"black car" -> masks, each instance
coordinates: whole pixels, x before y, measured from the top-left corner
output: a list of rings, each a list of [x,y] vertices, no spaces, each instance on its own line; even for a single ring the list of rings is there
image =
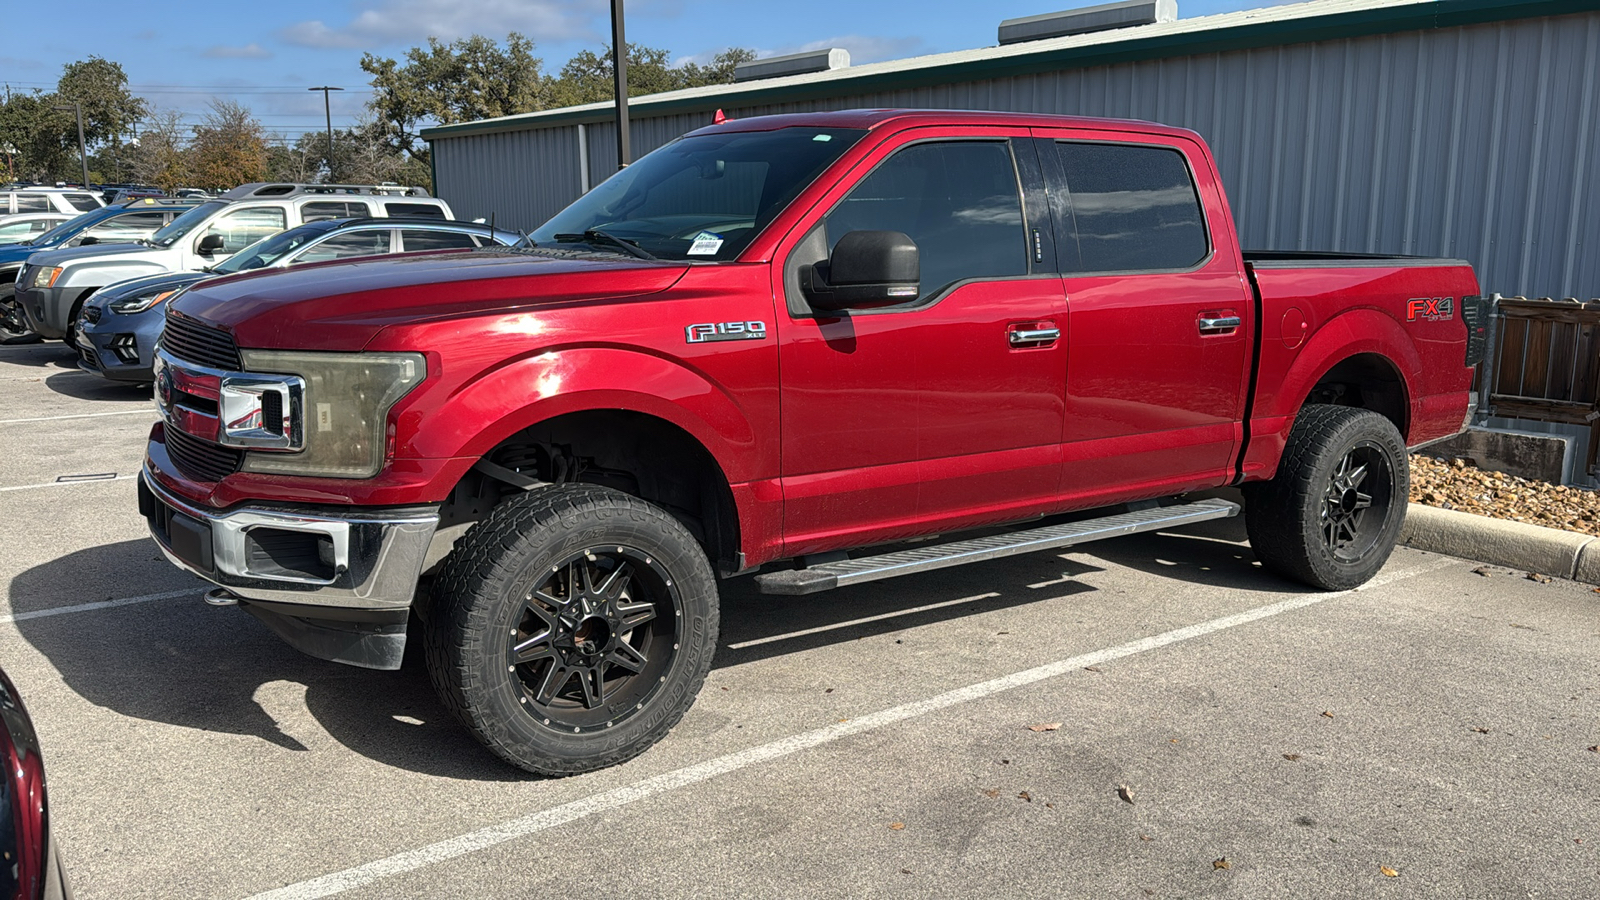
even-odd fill
[[[71,893],[61,869],[55,845],[49,830],[49,814],[44,771],[36,732],[15,688],[4,672],[0,671],[0,785],[0,900],[69,900]]]

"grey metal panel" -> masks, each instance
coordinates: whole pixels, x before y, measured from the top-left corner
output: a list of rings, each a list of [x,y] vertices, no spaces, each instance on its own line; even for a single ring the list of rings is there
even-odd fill
[[[1589,13],[1144,61],[991,80],[831,97],[821,101],[756,104],[724,110],[733,118],[814,110],[881,107],[985,109],[1150,119],[1195,129],[1210,141],[1245,247],[1264,249],[1326,249],[1457,257],[1472,260],[1485,290],[1511,295],[1600,297],[1600,13]],[[560,126],[534,131],[438,139],[434,142],[440,194],[467,218],[494,207],[514,227],[531,227],[579,195],[575,128]],[[636,117],[632,133],[635,158],[712,120],[708,113]],[[615,130],[608,124],[589,125],[590,166],[596,182],[615,169]]]

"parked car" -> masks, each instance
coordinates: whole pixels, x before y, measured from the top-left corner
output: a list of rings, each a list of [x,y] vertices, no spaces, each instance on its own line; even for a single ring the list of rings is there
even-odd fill
[[[44,767],[36,731],[15,687],[4,672],[0,671],[0,842],[0,900],[69,900],[71,895],[50,829],[49,808]]]
[[[23,212],[57,212],[72,215],[93,210],[105,205],[103,200],[94,192],[78,188],[70,188],[37,186],[33,187],[20,187],[0,192],[0,215]]]
[[[185,288],[205,280],[244,272],[286,268],[292,265],[365,256],[428,251],[475,249],[484,246],[515,244],[521,235],[474,223],[419,217],[320,220],[260,240],[219,264],[200,272],[163,273],[110,285],[88,298],[76,327],[80,369],[118,381],[140,383],[152,381],[153,352],[163,327],[166,301]]]
[[[240,186],[220,198],[203,201],[137,246],[64,249],[31,255],[17,283],[17,298],[31,330],[48,338],[67,338],[87,298],[104,286],[142,276],[177,271],[197,271],[216,265],[257,240],[305,223],[330,218],[422,216],[452,217],[448,205],[420,188],[391,188],[375,186],[262,183]]]
[[[0,215],[0,246],[7,246],[31,240],[74,216],[56,212],[39,212]]]
[[[75,215],[48,231],[22,243],[0,248],[0,341],[11,342],[27,339],[32,333],[20,308],[14,303],[15,283],[18,273],[29,256],[41,251],[137,241],[150,236],[199,203],[193,200],[133,200]]]
[[[1187,494],[1238,484],[1253,552],[1266,570],[1320,590],[1354,589],[1389,559],[1407,509],[1407,449],[1463,430],[1489,308],[1466,261],[1351,254],[1242,251],[1214,158],[1198,133],[1144,122],[987,112],[877,109],[746,118],[701,128],[642,157],[556,214],[517,248],[319,266],[198,285],[170,303],[155,370],[161,422],[150,432],[138,503],[170,561],[218,585],[209,599],[240,604],[293,646],[318,657],[376,669],[400,667],[413,614],[440,701],[490,750],[516,767],[559,777],[620,763],[661,740],[691,705],[718,650],[719,579],[747,575],[764,594],[800,594],[1233,516],[1239,504]],[[924,537],[905,550],[874,546]],[[1008,525],[976,538],[955,533]]]

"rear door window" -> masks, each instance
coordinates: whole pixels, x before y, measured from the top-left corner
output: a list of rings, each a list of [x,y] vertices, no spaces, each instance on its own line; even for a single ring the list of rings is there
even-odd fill
[[[230,255],[258,240],[284,230],[287,226],[285,210],[277,207],[249,207],[228,212],[211,223],[198,240],[214,234],[223,236],[224,243],[220,253]]]
[[[102,204],[91,195],[86,193],[69,193],[65,195],[68,202],[76,209],[81,212],[86,212],[101,208]]]
[[[332,219],[366,217],[371,215],[371,211],[365,201],[316,201],[303,204],[301,208],[302,221],[306,223]]]
[[[1208,256],[1209,244],[1202,209],[1187,162],[1179,151],[1165,147],[1059,141],[1056,146],[1066,176],[1080,257],[1075,261],[1070,252],[1065,255],[1066,272],[1168,271],[1192,268]]]
[[[448,232],[414,228],[401,228],[400,232],[404,252],[469,248],[474,248],[478,245],[469,234],[458,232]]]
[[[296,263],[306,263],[355,257],[386,254],[390,252],[391,242],[389,229],[371,229],[365,230],[340,232],[310,247],[291,262]]]
[[[388,216],[422,216],[442,219],[446,217],[443,210],[437,205],[411,202],[384,202],[384,207]]]
[[[15,195],[17,212],[42,212],[53,211],[55,208],[48,195],[19,193]]]

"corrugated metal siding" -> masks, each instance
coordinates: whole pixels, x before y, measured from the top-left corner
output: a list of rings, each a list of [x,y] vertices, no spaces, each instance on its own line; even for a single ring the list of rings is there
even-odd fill
[[[1104,67],[726,110],[731,117],[858,107],[962,108],[1140,118],[1193,128],[1212,144],[1245,246],[1262,249],[1319,249],[1461,257],[1475,264],[1485,290],[1530,296],[1600,296],[1600,21],[1600,12],[1139,62]],[[531,228],[579,195],[576,127],[560,126],[536,131],[439,139],[434,143],[441,195],[465,215],[484,215],[497,201],[507,224]],[[637,156],[711,121],[708,113],[639,118],[632,122],[632,148]],[[588,126],[591,171],[596,182],[615,169],[615,129],[608,124]]]

